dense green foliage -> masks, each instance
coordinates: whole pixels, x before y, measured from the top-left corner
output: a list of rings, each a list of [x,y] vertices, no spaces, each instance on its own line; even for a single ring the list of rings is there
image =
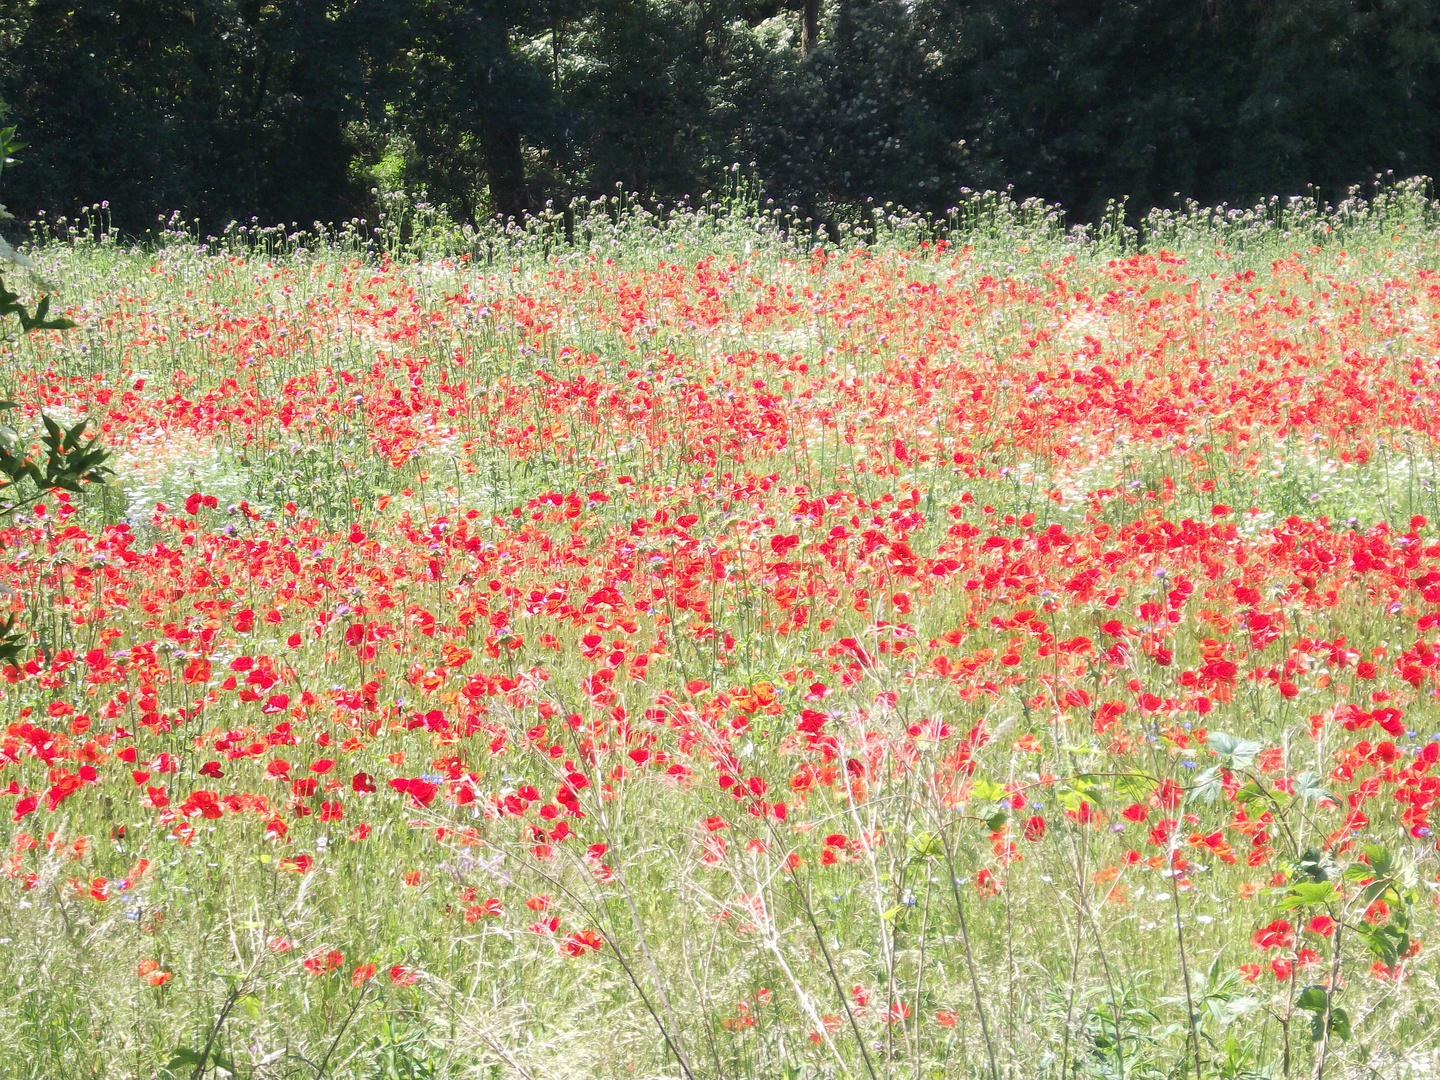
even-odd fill
[[[124,231],[144,231],[162,213],[179,209],[214,230],[232,219],[308,223],[371,213],[375,189],[425,190],[463,220],[625,189],[662,201],[722,188],[731,162],[751,163],[767,196],[820,217],[872,198],[935,212],[956,204],[963,188],[1004,188],[1062,203],[1075,218],[1097,218],[1110,200],[1128,196],[1135,211],[1185,198],[1236,203],[1315,186],[1328,198],[1383,171],[1435,174],[1440,153],[1440,3],[1416,0],[828,0],[405,0],[0,0],[0,97],[38,148],[8,194],[21,213],[65,213],[107,199]]]

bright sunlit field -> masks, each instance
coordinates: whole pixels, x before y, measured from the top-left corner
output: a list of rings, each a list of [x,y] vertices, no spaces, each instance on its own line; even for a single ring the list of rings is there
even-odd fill
[[[30,630],[29,660],[1,671],[0,1075],[17,1077],[468,1078],[1093,1078],[1433,1076],[1437,1051],[1437,849],[1429,816],[1440,793],[1440,224],[1414,187],[1366,205],[1156,218],[1147,234],[1064,234],[1046,215],[994,200],[941,233],[897,221],[818,245],[787,238],[765,214],[589,212],[568,242],[551,227],[450,243],[447,255],[332,238],[263,245],[173,238],[158,250],[80,238],[31,251],[78,328],[0,344],[0,395],[21,403],[19,430],[87,417],[111,451],[112,482],[0,522],[0,598]]]

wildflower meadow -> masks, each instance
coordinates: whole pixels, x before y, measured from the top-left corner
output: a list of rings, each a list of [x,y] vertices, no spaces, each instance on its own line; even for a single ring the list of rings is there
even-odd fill
[[[0,598],[26,645],[0,672],[0,1076],[34,1078],[680,1078],[695,1080],[1433,1077],[1437,1070],[1440,736],[1440,212],[1416,183],[1328,207],[1276,201],[1245,212],[1187,209],[1070,232],[1045,207],[980,196],[948,221],[920,222],[881,209],[827,234],[753,204],[641,209],[608,199],[491,232],[451,227],[435,214],[314,234],[234,228],[208,238],[176,222],[160,243],[124,244],[95,220],[53,224],[26,252],[74,329],[4,329],[0,384],[19,443],[84,420],[109,454],[107,482],[49,494],[0,520]]]

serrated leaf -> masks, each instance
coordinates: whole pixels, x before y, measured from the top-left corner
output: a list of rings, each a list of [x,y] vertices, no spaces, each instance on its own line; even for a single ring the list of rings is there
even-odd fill
[[[1213,767],[1197,776],[1195,784],[1187,794],[1187,801],[1201,801],[1212,804],[1218,800],[1223,789],[1219,769]]]
[[[939,839],[927,833],[920,833],[910,841],[910,852],[912,858],[921,859],[926,859],[943,855],[944,851],[943,845]]]
[[[1339,898],[1339,890],[1335,883],[1328,881],[1304,881],[1295,883],[1279,906],[1283,910],[1291,910],[1302,906],[1327,904]]]
[[[996,783],[982,778],[973,782],[971,792],[973,797],[982,801],[997,802],[1004,798],[1006,793],[1004,787]]]
[[[1362,906],[1368,908],[1374,901],[1382,896],[1391,889],[1393,883],[1388,879],[1377,880],[1366,886],[1361,895],[1360,902]]]
[[[204,1064],[206,1057],[200,1051],[187,1047],[178,1047],[173,1051],[170,1059],[164,1067],[165,1072],[178,1076],[183,1070],[192,1070],[196,1067]]]
[[[1237,790],[1234,801],[1245,803],[1267,800],[1267,790],[1259,783],[1255,781],[1250,781]]]
[[[1334,880],[1339,870],[1328,855],[1316,848],[1307,848],[1295,866],[1295,872],[1306,880],[1316,882]]]
[[[1394,873],[1394,858],[1381,844],[1370,843],[1364,846],[1363,850],[1376,877],[1388,876]]]
[[[1320,786],[1317,774],[1312,771],[1306,771],[1296,777],[1293,786],[1295,796],[1308,801],[1335,801],[1334,796],[1324,788]]]
[[[1206,744],[1221,760],[1228,767],[1234,769],[1242,769],[1250,767],[1263,748],[1263,744],[1254,740],[1242,739],[1224,732],[1210,732],[1207,737]]]
[[[1133,802],[1142,802],[1147,799],[1155,785],[1153,779],[1134,775],[1126,775],[1114,780],[1114,785],[1119,792],[1129,798]]]
[[[1357,931],[1371,953],[1381,960],[1388,967],[1393,967],[1399,956],[1398,932],[1388,933],[1386,927],[1379,927],[1367,930],[1361,929]]]

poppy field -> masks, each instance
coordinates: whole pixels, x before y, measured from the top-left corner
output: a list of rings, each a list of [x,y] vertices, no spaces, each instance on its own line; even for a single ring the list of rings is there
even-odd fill
[[[242,232],[140,248],[78,230],[29,252],[76,328],[11,334],[0,343],[0,390],[20,437],[85,418],[110,452],[108,483],[50,495],[0,521],[0,599],[28,635],[25,654],[0,670],[0,1075],[19,1077],[278,1077],[1095,1078],[1433,1076],[1437,1060],[1440,747],[1440,220],[1417,186],[1341,205],[1155,215],[1143,231],[1064,232],[1045,212],[993,199],[946,231],[883,216],[822,243],[795,239],[762,210],[653,213],[595,203],[566,236],[555,219],[428,253],[335,236],[246,244]]]

